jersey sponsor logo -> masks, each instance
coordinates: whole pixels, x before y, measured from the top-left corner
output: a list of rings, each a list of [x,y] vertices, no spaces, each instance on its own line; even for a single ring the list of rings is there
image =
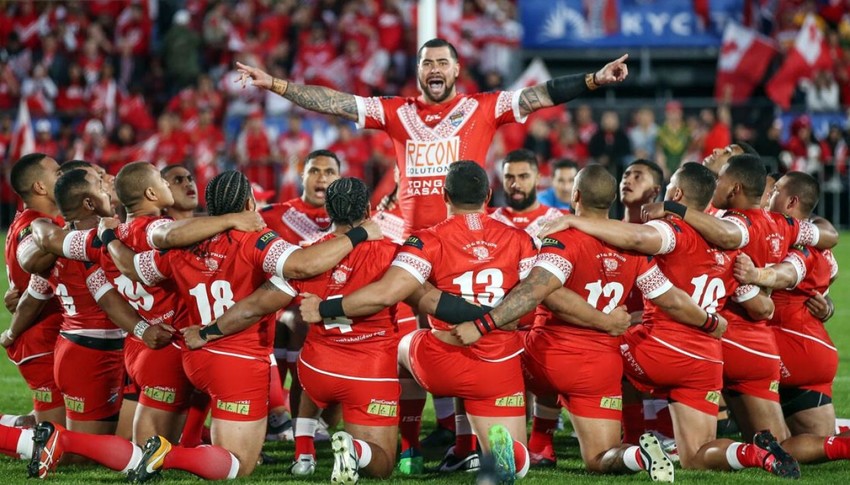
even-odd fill
[[[66,409],[78,413],[85,413],[85,399],[81,398],[68,396],[66,395],[64,399]]]
[[[205,258],[205,259],[204,263],[208,270],[212,271],[216,271],[219,267],[218,263],[215,259],[211,258]]]
[[[779,394],[779,381],[777,380],[773,380],[772,382],[771,380],[769,387],[769,391],[775,393]]]
[[[408,180],[407,193],[408,196],[418,196],[441,195],[443,192],[444,179],[436,179],[432,180]]]
[[[622,410],[622,396],[607,396],[601,398],[599,406],[600,408],[614,410]]]
[[[475,246],[472,250],[474,256],[479,260],[485,260],[489,258],[489,251],[486,247],[482,246]]]
[[[250,415],[250,401],[227,402],[221,400],[217,400],[216,405],[217,409],[224,411],[233,413],[241,415]]]
[[[277,234],[273,231],[268,231],[259,238],[256,243],[256,248],[260,250],[264,250],[269,243],[277,238]]]
[[[614,271],[618,268],[619,264],[617,260],[613,258],[603,258],[603,264],[605,268],[605,270],[610,272]]]
[[[517,393],[512,395],[497,398],[493,404],[497,407],[525,407],[525,397],[523,393]]]
[[[51,403],[53,400],[52,391],[48,389],[34,389],[32,391],[33,399],[38,402]]]
[[[370,403],[367,407],[366,414],[389,417],[396,417],[398,414],[398,405],[397,401],[392,401],[371,399]]]
[[[727,256],[723,252],[712,249],[710,249],[709,252],[713,253],[716,265],[720,267],[725,267],[727,263]]]
[[[331,277],[334,283],[338,285],[343,285],[347,279],[347,275],[345,271],[338,269],[332,273]]]
[[[735,210],[728,210],[728,211],[724,213],[722,217],[735,216],[739,217],[744,220],[746,224],[748,227],[752,225],[752,223],[749,217],[745,214],[739,211]]]
[[[565,245],[556,239],[550,237],[546,237],[542,239],[542,243],[541,248],[550,247],[554,247],[558,249],[564,249]]]
[[[411,236],[404,242],[403,246],[409,246],[414,247],[420,250],[424,249],[424,243],[419,237],[415,236]]]
[[[21,242],[24,238],[32,233],[32,229],[29,225],[25,227],[19,232],[19,233],[17,237],[17,242]]]
[[[448,120],[451,125],[456,128],[457,127],[463,122],[464,116],[463,112],[456,112],[449,117]]]
[[[432,141],[421,141],[407,140],[405,150],[405,177],[421,177],[444,176],[448,171],[449,165],[459,159],[460,139],[457,135],[449,138]]]
[[[718,405],[719,405],[720,399],[720,392],[718,391],[708,391],[705,397],[705,400],[713,404]]]
[[[146,387],[143,392],[145,396],[155,401],[171,404],[175,402],[176,393],[173,388],[151,387]]]
[[[430,114],[426,116],[424,122],[428,123],[439,120],[443,117],[439,114]]]
[[[784,239],[782,235],[776,234],[771,234],[766,237],[770,253],[773,258],[779,258],[782,254],[782,244]]]

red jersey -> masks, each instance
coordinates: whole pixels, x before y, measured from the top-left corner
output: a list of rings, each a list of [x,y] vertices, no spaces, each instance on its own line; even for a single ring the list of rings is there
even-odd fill
[[[426,104],[421,98],[383,97],[355,97],[358,109],[358,127],[385,130],[393,140],[400,175],[398,194],[408,233],[432,226],[446,218],[446,207],[442,197],[442,189],[450,163],[460,160],[472,160],[484,167],[487,153],[497,128],[505,123],[524,122],[525,118],[520,115],[519,102],[520,91],[503,91],[468,95],[460,94],[450,101],[434,105]]]
[[[339,368],[339,362],[349,362],[348,375],[356,377],[398,378],[395,360],[383,358],[389,349],[395,348],[398,340],[398,328],[395,322],[396,305],[366,317],[326,319],[322,324],[310,325],[301,358],[306,364],[319,369],[330,369]],[[305,280],[292,281],[292,286],[298,293],[309,292],[323,299],[343,297],[381,278],[392,262],[398,246],[386,240],[379,240],[360,244],[333,268],[312,278]],[[388,362],[392,364],[389,368],[376,368],[379,364]],[[331,239],[334,235],[327,235],[319,242]],[[304,355],[313,356],[308,361],[304,359]]]
[[[473,213],[452,217],[430,228],[416,232],[407,239],[392,264],[407,271],[423,284],[427,280],[440,290],[461,296],[473,303],[494,307],[499,304],[507,292],[529,273],[536,256],[536,249],[532,240],[524,231],[507,226],[484,214]],[[522,352],[522,344],[516,332],[497,330],[484,336],[471,347],[482,360],[504,360]],[[428,317],[432,328],[445,331],[450,330],[453,326],[436,318]]]
[[[274,231],[283,239],[291,244],[298,246],[309,246],[325,236],[330,228],[330,219],[324,206],[315,207],[308,204],[300,198],[295,198],[283,203],[273,204],[260,210],[260,214],[270,229]]]
[[[818,229],[810,221],[799,221],[791,217],[763,209],[745,209],[743,210],[727,210],[721,217],[734,223],[740,228],[742,235],[741,248],[752,260],[756,267],[763,267],[781,262],[787,254],[790,247],[794,245],[812,245],[817,243]],[[752,324],[744,310],[735,305],[729,305],[729,311],[724,312],[724,316],[729,321],[730,325],[734,323]]]
[[[575,229],[568,229],[551,235],[543,239],[540,254],[535,264],[556,276],[565,287],[578,294],[599,311],[609,313],[617,307],[636,285],[646,299],[653,299],[663,294],[673,286],[650,256],[624,252]],[[608,335],[601,331],[569,324],[552,315],[538,314],[532,332],[546,331],[556,340],[574,340],[579,337],[589,350],[609,351],[618,347],[619,338]]]
[[[732,272],[738,250],[726,251],[717,249],[704,240],[698,232],[681,219],[669,217],[645,224],[656,229],[662,237],[662,246],[656,259],[657,264],[673,285],[689,294],[696,304],[708,312],[715,313],[724,307],[728,296],[739,303],[758,296],[759,288],[752,285],[739,285]],[[695,327],[678,323],[651,301],[645,301],[643,319],[651,338],[674,350],[693,357],[722,362],[721,342]]]
[[[51,298],[42,311],[38,318],[38,322],[15,340],[13,344],[7,350],[8,355],[17,365],[33,358],[52,353],[54,349],[61,321],[62,310],[58,302]],[[27,291],[32,276],[23,270],[19,263],[18,253],[22,248],[35,243],[32,237],[30,224],[35,218],[50,217],[31,208],[17,213],[9,228],[5,244],[5,253],[6,271],[10,286],[17,288],[20,292]],[[61,217],[51,218],[59,227],[64,226],[64,221]]]
[[[499,207],[492,211],[490,215],[493,218],[508,225],[526,231],[531,237],[537,237],[543,225],[550,221],[556,219],[566,213],[558,209],[546,206],[541,204],[538,208],[527,212],[517,212],[509,207]]]
[[[783,261],[792,264],[797,276],[794,286],[786,290],[773,291],[772,296],[775,306],[774,316],[770,323],[785,328],[797,329],[809,334],[805,327],[814,326],[826,333],[822,322],[808,312],[801,312],[804,317],[801,322],[794,311],[795,319],[784,318],[793,313],[782,310],[799,308],[817,292],[827,295],[831,280],[838,274],[838,267],[831,250],[819,250],[812,247],[794,246]]]
[[[63,319],[60,329],[61,333],[79,335],[88,337],[113,339],[126,337],[126,333],[115,325],[97,303],[101,297],[114,288],[109,282],[103,269],[94,263],[77,261],[64,258],[58,258],[47,279],[33,276],[27,292],[39,299],[46,299],[55,296],[63,307]]]
[[[248,296],[268,279],[267,274],[282,274],[283,265],[290,254],[299,248],[281,239],[272,231],[247,233],[231,230],[183,250],[149,251],[137,254],[135,258],[136,269],[146,285],[154,285],[166,279],[174,279],[180,295],[189,309],[188,320],[173,322],[180,328],[195,325],[208,325],[218,318],[237,301]],[[202,348],[210,352],[260,360],[268,362],[272,347],[273,328],[275,313],[262,318],[257,324],[237,333],[211,342]],[[283,291],[294,297],[297,293],[280,277],[272,277],[271,281]]]
[[[404,220],[401,214],[400,208],[398,206],[388,211],[373,211],[371,216],[372,220],[376,222],[381,229],[385,238],[397,244],[401,245],[404,241]]]

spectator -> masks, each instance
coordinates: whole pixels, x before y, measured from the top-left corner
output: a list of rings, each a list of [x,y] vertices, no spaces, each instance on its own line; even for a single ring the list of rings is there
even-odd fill
[[[605,111],[602,116],[600,128],[591,139],[588,148],[591,157],[598,163],[608,168],[609,172],[619,180],[625,164],[632,151],[628,136],[620,126],[619,115],[614,111]]]
[[[275,140],[276,136],[274,131],[264,125],[264,117],[262,111],[257,110],[246,118],[243,130],[238,136],[236,142],[236,160],[239,167],[250,181],[257,183],[266,188],[274,188],[275,192],[279,190],[279,186],[276,167],[281,161]]]
[[[349,122],[343,122],[338,124],[339,136],[336,142],[328,147],[329,150],[337,154],[343,164],[341,176],[346,177],[355,177],[361,179],[365,179],[366,167],[370,157],[370,150],[369,143],[363,136],[358,133],[354,132],[354,128]]]
[[[831,72],[824,70],[820,70],[815,73],[813,80],[805,79],[801,80],[799,86],[805,94],[806,106],[807,110],[813,112],[834,112],[840,110],[839,87]]]
[[[27,103],[31,114],[35,116],[45,116],[53,114],[55,106],[54,101],[58,94],[58,89],[52,79],[47,76],[47,68],[43,65],[36,65],[33,70],[32,77],[25,79],[22,85],[21,93]]]
[[[589,158],[589,154],[588,147],[579,140],[575,127],[572,123],[565,123],[560,125],[556,134],[556,140],[552,145],[552,157],[556,159],[568,159],[573,160],[582,165],[586,164]]]
[[[572,192],[575,179],[580,166],[574,161],[567,159],[562,159],[555,162],[552,166],[553,175],[552,180],[552,186],[539,194],[538,199],[541,204],[563,210],[572,210],[571,201]]]
[[[658,132],[656,156],[658,165],[665,171],[665,181],[669,179],[682,163],[689,146],[691,135],[683,120],[682,104],[677,101],[669,101],[665,108],[665,120]]]
[[[194,84],[200,74],[200,55],[201,39],[200,35],[189,27],[190,17],[188,10],[179,10],[174,14],[173,23],[163,39],[163,60],[166,74],[174,92],[187,86]]]
[[[36,57],[35,64],[43,66],[46,70],[47,76],[58,85],[66,84],[68,81],[68,74],[70,61],[59,49],[60,45],[55,35],[49,34],[42,38],[40,51]]]
[[[597,131],[598,130],[598,126],[594,120],[591,108],[587,105],[582,104],[577,107],[576,114],[576,126],[579,139],[584,145],[589,145],[590,140]]]
[[[652,159],[655,157],[656,143],[659,128],[655,121],[655,115],[650,107],[645,107],[638,110],[635,115],[635,124],[628,132],[629,137],[635,158]]]
[[[700,160],[712,153],[715,148],[723,148],[729,145],[732,140],[730,128],[731,121],[731,117],[728,106],[722,105],[717,108],[717,117],[712,109],[703,109],[700,114],[702,123],[708,130],[703,140],[702,152],[699,158]]]
[[[17,100],[20,93],[20,84],[11,67],[0,51],[0,112],[9,111],[13,110],[17,108]]]
[[[57,143],[53,138],[51,121],[45,119],[41,119],[35,123],[35,152],[43,153],[53,158],[59,158],[59,147]]]
[[[154,139],[155,141],[153,152],[150,157],[150,162],[160,169],[170,165],[182,165],[186,163],[187,159],[191,153],[191,143],[187,134],[181,129],[176,116],[168,113],[159,116],[157,123],[157,132]]]
[[[773,165],[767,165],[778,170],[783,170],[787,169],[779,164],[779,157],[783,147],[780,139],[782,128],[782,124],[781,120],[777,119],[765,130],[759,130],[761,134],[757,137],[753,146],[757,153],[767,162],[769,161]]]
[[[88,115],[88,95],[82,69],[80,68],[79,64],[73,63],[68,70],[68,80],[66,84],[60,87],[56,101],[56,111],[59,116],[66,120],[78,121]]]

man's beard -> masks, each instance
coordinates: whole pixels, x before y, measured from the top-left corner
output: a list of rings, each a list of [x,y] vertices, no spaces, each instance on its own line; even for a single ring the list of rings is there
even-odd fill
[[[420,79],[419,81],[419,85],[424,97],[428,100],[435,103],[441,103],[447,99],[450,95],[456,83],[449,84],[444,81],[444,89],[443,94],[440,98],[435,98],[431,95],[430,90],[428,84]]]
[[[536,191],[532,190],[530,193],[526,194],[524,198],[519,200],[514,199],[510,193],[507,199],[507,205],[512,209],[516,211],[522,211],[528,208],[533,205],[536,201]]]

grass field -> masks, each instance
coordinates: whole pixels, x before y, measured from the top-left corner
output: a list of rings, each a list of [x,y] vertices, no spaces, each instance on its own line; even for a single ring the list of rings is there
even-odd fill
[[[834,388],[834,400],[838,417],[850,417],[850,332],[847,325],[850,320],[850,277],[844,275],[832,286],[831,294],[836,303],[835,317],[829,322],[832,337],[839,349],[841,360]],[[548,471],[531,471],[523,482],[531,484],[591,483],[644,482],[649,480],[646,474],[617,477],[590,475],[583,470],[576,440],[569,437],[569,429],[555,435],[559,460],[557,469]],[[316,474],[309,480],[295,480],[286,472],[293,449],[292,443],[269,443],[265,451],[280,463],[258,467],[252,477],[237,480],[242,483],[312,483],[329,481],[332,462],[329,443],[317,443],[319,465]],[[13,365],[6,359],[0,359],[0,411],[9,414],[21,414],[31,411],[30,394],[24,382]],[[728,483],[761,483],[773,482],[779,479],[759,470],[750,470],[734,473],[722,473],[696,472],[677,470],[676,482],[723,484]],[[52,483],[62,484],[112,483],[124,481],[124,475],[94,467],[72,467],[60,469],[48,478]],[[802,467],[803,480],[808,483],[841,483],[850,479],[850,463],[841,462]],[[426,474],[410,478],[397,476],[382,482],[388,484],[413,484],[427,480],[432,483],[472,483],[475,479],[469,475],[451,475]],[[26,478],[24,462],[0,457],[0,484],[23,483]],[[850,233],[843,233],[843,243],[836,252],[839,265],[846,270],[850,269]],[[166,476],[167,482],[184,483],[196,483],[200,480],[186,473],[169,471]],[[426,450],[426,456],[432,459],[425,466],[436,466],[443,450]],[[429,402],[424,420],[425,433],[429,431],[433,421],[433,410]],[[0,312],[0,330],[7,329],[11,316],[3,308]],[[6,291],[5,260],[1,267],[0,294]],[[0,240],[5,241],[5,235],[0,234]]]

